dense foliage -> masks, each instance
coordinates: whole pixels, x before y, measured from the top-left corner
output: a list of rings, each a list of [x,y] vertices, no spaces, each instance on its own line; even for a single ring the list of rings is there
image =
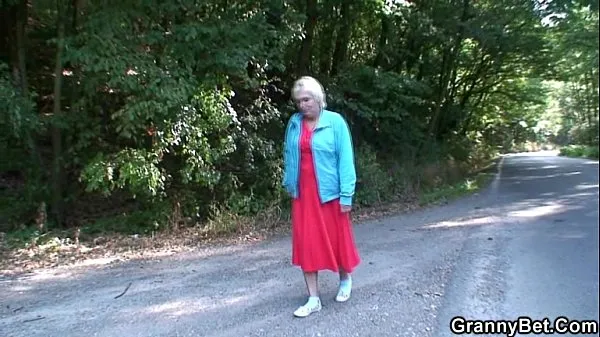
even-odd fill
[[[348,118],[356,146],[359,175],[357,206],[410,196],[421,188],[452,180],[454,166],[461,169],[528,142],[545,142],[598,144],[598,8],[595,2],[500,0],[442,0],[398,1],[370,0],[244,0],[182,1],[3,0],[1,9],[0,82],[1,231],[32,222],[46,203],[53,226],[79,226],[96,222],[102,218],[127,215],[122,221],[135,230],[194,223],[225,213],[247,215],[288,204],[280,189],[282,136],[285,123],[293,110],[288,89],[295,78],[308,73],[322,81],[327,90],[329,106]]]

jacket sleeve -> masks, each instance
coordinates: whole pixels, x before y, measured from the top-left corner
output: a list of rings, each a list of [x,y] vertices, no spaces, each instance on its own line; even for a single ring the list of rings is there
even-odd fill
[[[291,124],[291,118],[290,118],[287,123],[284,135],[282,152],[283,150],[283,163],[282,186],[285,188],[289,182],[288,181],[289,169],[289,165],[288,150],[287,149],[289,140],[288,139],[289,131]]]
[[[337,140],[338,170],[340,185],[340,204],[350,206],[355,192],[356,174],[354,159],[354,153],[352,139],[349,127],[345,119],[340,116],[340,120],[337,124]]]

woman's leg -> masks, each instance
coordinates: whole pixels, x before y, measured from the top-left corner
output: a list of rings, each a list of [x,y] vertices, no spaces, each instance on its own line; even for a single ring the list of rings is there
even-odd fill
[[[322,307],[320,299],[318,292],[318,272],[304,272],[304,276],[307,288],[309,295],[307,302],[302,306],[297,309],[293,314],[297,317],[305,317],[315,312],[320,311]]]
[[[340,281],[342,281],[346,280],[350,278],[350,274],[346,272],[346,271],[341,268],[340,267],[339,275]]]
[[[340,269],[339,274],[340,279],[340,283],[338,292],[336,296],[336,301],[340,302],[344,302],[348,300],[350,297],[352,289],[352,279],[350,273],[349,273],[342,269]]]
[[[316,272],[304,272],[304,276],[309,296],[313,297],[317,297],[319,296],[318,291],[318,273]]]

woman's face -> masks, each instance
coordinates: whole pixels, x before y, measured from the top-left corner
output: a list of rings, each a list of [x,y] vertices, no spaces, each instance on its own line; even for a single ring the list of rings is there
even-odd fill
[[[320,106],[316,100],[308,92],[300,90],[297,94],[295,98],[295,102],[297,106],[300,111],[306,118],[313,119],[319,115],[320,111]]]

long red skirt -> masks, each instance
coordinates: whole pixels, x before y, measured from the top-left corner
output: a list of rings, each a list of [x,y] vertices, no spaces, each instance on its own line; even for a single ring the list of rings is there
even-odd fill
[[[341,213],[339,198],[321,205],[318,191],[311,147],[312,130],[303,125],[300,142],[301,154],[299,190],[299,195],[292,203],[292,264],[298,266],[305,272],[314,272],[322,270],[329,270],[337,273],[341,268],[350,274],[360,262],[360,258],[354,240],[349,213]]]

